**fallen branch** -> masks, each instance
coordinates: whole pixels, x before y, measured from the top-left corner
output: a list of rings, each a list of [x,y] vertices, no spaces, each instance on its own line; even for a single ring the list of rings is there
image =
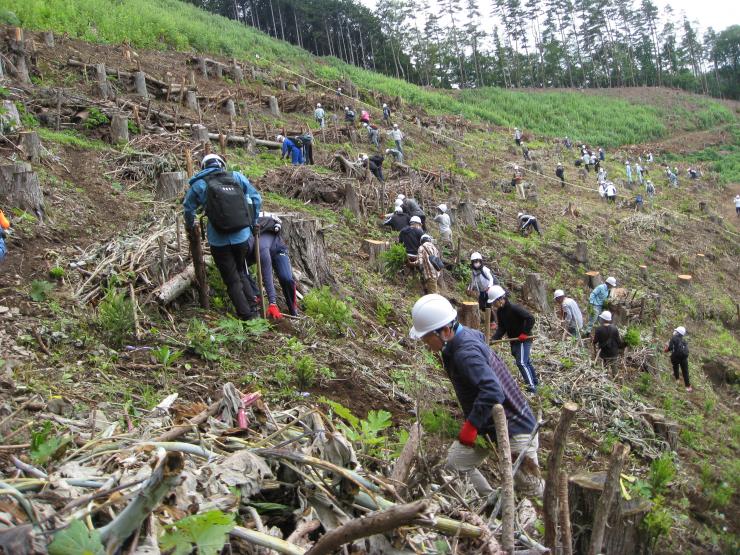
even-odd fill
[[[262,532],[257,531],[237,526],[230,531],[230,536],[236,538],[240,539],[259,546],[268,548],[287,555],[304,555],[306,552],[304,548],[297,546],[286,541]]]
[[[176,439],[195,428],[206,421],[211,416],[217,413],[222,401],[220,400],[211,404],[208,408],[192,418],[188,424],[180,425],[176,426],[152,440],[156,442],[169,442]]]

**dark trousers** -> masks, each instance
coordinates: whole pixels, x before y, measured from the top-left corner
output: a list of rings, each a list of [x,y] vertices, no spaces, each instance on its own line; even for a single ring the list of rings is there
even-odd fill
[[[247,319],[258,316],[256,302],[257,292],[247,271],[246,258],[248,251],[248,241],[236,245],[216,246],[211,246],[211,253],[215,263],[226,286],[228,294],[240,319]]]
[[[522,229],[523,233],[527,228],[531,228],[530,227],[535,230],[538,234],[538,235],[542,235],[537,221],[535,220],[530,220]]]
[[[314,165],[312,142],[304,142],[303,146],[304,160],[306,164]]]
[[[483,311],[488,307],[488,295],[487,291],[481,291],[480,290],[478,300],[479,308],[482,312]]]
[[[271,257],[273,269],[279,280],[290,314],[297,315],[297,303],[296,286],[292,272],[292,268],[288,253],[287,248],[279,248],[275,254],[271,253]]]
[[[684,358],[677,359],[671,358],[671,361],[673,369],[674,379],[679,380],[679,367],[680,367],[683,377],[684,382],[686,387],[690,387],[690,384],[688,372],[688,357],[682,357]]]

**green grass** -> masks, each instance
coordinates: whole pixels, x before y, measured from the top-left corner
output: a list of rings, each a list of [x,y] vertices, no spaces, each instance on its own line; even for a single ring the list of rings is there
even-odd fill
[[[719,182],[723,184],[740,182],[740,125],[736,124],[730,127],[729,131],[733,137],[732,143],[709,147],[692,153],[679,155],[668,152],[665,156],[667,161],[682,163],[703,163],[707,165],[710,170],[717,173],[719,177]],[[685,175],[680,177],[685,179]]]
[[[40,126],[36,131],[42,140],[45,141],[86,150],[104,150],[110,147],[101,141],[89,139],[81,135],[74,131],[54,131]]]
[[[136,48],[193,50],[240,58],[273,71],[291,75],[279,66],[311,76],[332,88],[344,76],[349,76],[360,89],[377,91],[389,97],[401,96],[407,104],[421,106],[433,114],[454,113],[504,126],[518,126],[533,132],[555,137],[567,135],[576,140],[604,146],[644,142],[667,134],[666,120],[676,118],[676,110],[632,103],[611,97],[558,92],[544,93],[520,92],[489,88],[452,93],[430,90],[396,79],[349,65],[335,58],[318,58],[285,42],[273,39],[261,32],[223,17],[210,14],[178,0],[120,0],[113,2],[102,0],[3,0],[4,8],[16,14],[25,28],[49,29],[94,42],[121,43],[128,40]],[[695,110],[682,109],[680,121],[687,129],[702,128],[734,120],[731,112],[719,103],[685,94],[681,102],[694,106]]]

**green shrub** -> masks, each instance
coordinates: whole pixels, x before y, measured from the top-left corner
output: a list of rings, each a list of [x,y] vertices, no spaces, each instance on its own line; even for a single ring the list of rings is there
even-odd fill
[[[407,262],[407,254],[404,246],[399,243],[393,243],[389,249],[381,253],[381,258],[386,275],[395,275],[403,269]]]
[[[50,277],[54,279],[61,279],[65,276],[65,272],[64,268],[57,266],[50,268],[49,273]]]
[[[444,438],[457,438],[458,433],[460,428],[460,424],[448,410],[440,407],[421,412],[421,421],[424,428],[428,433],[440,435]]]
[[[16,14],[6,9],[0,9],[0,24],[10,26],[16,27],[20,27],[21,23],[19,19]]]
[[[109,341],[115,346],[121,346],[125,341],[129,339],[134,329],[134,307],[132,302],[124,293],[113,288],[109,288],[97,308],[97,322],[101,329],[107,336]]]
[[[663,499],[660,497],[655,500],[652,509],[645,517],[641,526],[647,537],[653,549],[659,538],[669,533],[673,526],[673,520],[670,511],[663,506]],[[651,548],[649,552],[653,552]]]
[[[623,339],[625,343],[628,347],[635,347],[639,345],[641,341],[639,329],[629,326],[624,335]]]
[[[654,495],[662,495],[666,493],[668,489],[668,484],[675,478],[676,472],[675,462],[671,453],[663,453],[656,459],[652,461],[649,476],[649,482]]]
[[[29,294],[32,300],[36,302],[42,302],[46,300],[51,292],[55,288],[54,283],[48,282],[44,280],[33,280],[30,286],[30,290]]]
[[[307,315],[327,326],[331,329],[340,334],[344,333],[348,328],[352,327],[353,322],[351,305],[337,298],[326,285],[320,288],[311,290],[304,298],[304,309]]]
[[[384,298],[380,296],[376,298],[376,319],[380,325],[385,326],[388,324],[388,317],[392,312],[393,307],[391,303]]]
[[[109,123],[109,118],[101,111],[95,107],[90,108],[88,117],[83,126],[87,129],[94,129],[101,126]]]

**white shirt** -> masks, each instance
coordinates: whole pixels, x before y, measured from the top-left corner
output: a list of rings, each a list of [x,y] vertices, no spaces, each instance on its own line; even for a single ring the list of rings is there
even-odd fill
[[[433,220],[439,224],[440,233],[443,234],[451,232],[451,222],[450,217],[447,213],[443,213],[435,216]]]
[[[562,306],[565,321],[570,327],[574,326],[578,329],[583,328],[583,316],[577,303],[574,299],[566,297],[563,301]]]
[[[400,129],[394,129],[389,132],[389,133],[393,140],[396,141],[400,141],[403,139],[403,135]]]
[[[734,200],[735,206],[736,208],[740,208],[740,195],[737,195]]]
[[[617,192],[616,191],[616,187],[611,183],[609,183],[606,187],[605,191],[607,196],[611,197],[612,196],[616,196]]]

